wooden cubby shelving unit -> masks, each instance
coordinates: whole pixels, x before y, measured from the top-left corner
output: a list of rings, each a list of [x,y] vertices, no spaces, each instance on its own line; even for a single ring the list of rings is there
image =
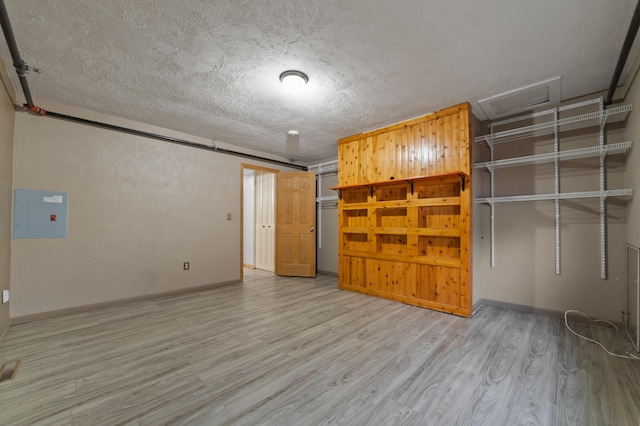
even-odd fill
[[[372,132],[356,135],[339,141],[339,185],[333,188],[339,195],[339,284],[340,288],[463,316],[471,316],[471,245],[470,112],[468,104],[462,104],[432,114]]]

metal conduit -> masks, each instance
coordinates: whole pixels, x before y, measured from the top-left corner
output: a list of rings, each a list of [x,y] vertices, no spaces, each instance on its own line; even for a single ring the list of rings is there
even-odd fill
[[[605,105],[610,105],[612,102],[614,94],[632,46],[636,35],[640,26],[640,0],[636,6],[632,19],[630,23],[624,43],[613,75],[605,101]]]
[[[77,117],[44,110],[34,105],[34,104],[25,74],[31,69],[21,58],[8,16],[5,5],[4,0],[0,0],[0,23],[13,60],[13,65],[19,77],[22,89],[27,102],[26,106],[28,111],[74,122],[126,133],[192,147],[266,162],[306,171],[307,167],[301,165],[221,148],[216,147],[190,141],[149,132],[109,124]],[[25,110],[20,107],[15,107],[19,110]]]
[[[13,65],[19,77],[19,78],[28,107],[33,109],[34,105],[26,78],[26,74],[29,68],[21,58],[18,49],[5,6],[4,0],[0,0],[0,23],[13,60]]]
[[[124,127],[82,118],[54,112],[50,111],[46,111],[45,115],[65,120],[92,126],[135,135],[160,140],[166,142],[227,154],[267,162],[301,170],[306,171],[308,167],[296,164],[240,152],[226,149],[195,142],[144,131]]]

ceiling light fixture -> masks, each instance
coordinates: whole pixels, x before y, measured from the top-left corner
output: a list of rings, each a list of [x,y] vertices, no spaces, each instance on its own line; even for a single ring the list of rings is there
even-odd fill
[[[290,89],[298,89],[304,87],[308,82],[308,76],[304,73],[300,71],[294,70],[288,70],[281,73],[279,78],[284,86]]]

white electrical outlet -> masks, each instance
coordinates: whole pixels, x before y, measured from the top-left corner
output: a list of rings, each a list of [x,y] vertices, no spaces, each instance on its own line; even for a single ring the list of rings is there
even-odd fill
[[[9,302],[9,290],[3,290],[2,293],[2,302],[3,304]]]

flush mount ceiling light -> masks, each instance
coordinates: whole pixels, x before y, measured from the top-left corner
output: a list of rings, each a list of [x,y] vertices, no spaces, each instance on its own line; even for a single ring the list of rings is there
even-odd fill
[[[279,78],[282,83],[286,88],[293,89],[298,89],[304,87],[308,82],[308,76],[304,73],[300,71],[294,70],[288,70],[281,73]]]

